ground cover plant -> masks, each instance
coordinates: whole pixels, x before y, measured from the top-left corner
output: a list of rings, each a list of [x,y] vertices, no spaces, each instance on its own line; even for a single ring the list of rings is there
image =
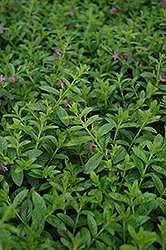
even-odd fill
[[[1,0],[0,6],[0,172],[0,250],[31,250],[36,249],[77,250],[81,249],[98,250],[143,250],[166,249],[166,84],[166,30],[166,3],[162,1],[126,0],[113,1],[99,0],[90,1],[30,0]]]

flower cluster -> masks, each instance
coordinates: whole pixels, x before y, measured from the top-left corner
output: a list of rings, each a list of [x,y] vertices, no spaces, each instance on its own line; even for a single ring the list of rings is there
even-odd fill
[[[0,25],[0,30],[3,31],[4,29],[5,28],[1,25],[3,24]]]
[[[35,15],[39,15],[38,14],[37,10],[33,11],[35,12]]]
[[[164,1],[160,1],[159,5],[160,5],[161,8],[164,4]]]
[[[8,171],[8,169],[5,165],[5,163],[2,163],[1,166],[1,170],[4,172]]]
[[[75,7],[73,6],[71,6],[71,12],[70,10],[71,16],[72,18],[74,16],[74,12],[73,14]]]
[[[60,47],[57,51],[56,49],[54,54],[55,56],[59,53],[57,52],[60,52]]]
[[[0,77],[0,82],[1,84],[3,79],[5,81],[8,80],[4,77],[3,76],[2,74]]]
[[[112,59],[113,57],[115,61],[118,57],[118,53],[116,52],[115,51],[113,56],[112,54]]]
[[[15,77],[11,76],[12,79],[11,80],[12,84],[13,83],[18,80],[17,77],[18,76],[13,76]]]
[[[93,142],[86,147],[90,150],[92,147],[95,141],[93,139]]]
[[[112,6],[111,8],[111,12],[117,12],[118,11],[116,7]]]
[[[128,59],[130,57],[131,53],[126,52],[124,55],[125,59]]]

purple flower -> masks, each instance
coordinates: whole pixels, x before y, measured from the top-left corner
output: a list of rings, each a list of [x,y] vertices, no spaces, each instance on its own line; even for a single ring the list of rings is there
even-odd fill
[[[38,15],[37,10],[34,11],[36,15]]]
[[[0,92],[0,96],[1,94],[4,98],[4,94]]]
[[[160,1],[159,5],[160,5],[161,8],[164,4],[164,1]]]
[[[65,25],[68,29],[71,25],[71,23],[66,23]]]
[[[159,76],[161,81],[164,82],[166,81],[166,79],[162,78],[160,74]]]
[[[31,18],[32,21],[34,21],[34,18]]]
[[[74,11],[75,7],[73,6],[71,6],[71,11]]]
[[[122,27],[122,30],[124,30],[124,27]]]
[[[115,51],[113,56],[112,54],[112,59],[113,57],[115,61],[118,57],[118,53],[116,52]]]
[[[8,169],[5,165],[5,163],[2,163],[1,166],[1,170],[4,172],[8,171]]]
[[[14,79],[13,76],[10,77],[12,78],[11,81],[13,83],[18,80],[16,75],[15,77],[14,75]]]
[[[134,61],[139,62],[140,62],[140,59],[139,58]]]
[[[124,55],[125,59],[128,59],[130,57],[131,53],[126,52]]]
[[[67,108],[68,104],[66,99],[68,98],[66,97],[65,97],[65,99],[64,103],[66,106]]]
[[[93,142],[86,147],[90,150],[92,147],[95,141],[93,139]]]
[[[0,77],[0,83],[2,83],[2,80],[6,81],[7,80],[4,76],[4,79],[2,74]]]
[[[58,85],[61,86],[62,82],[59,78],[58,83]]]
[[[57,51],[56,49],[54,54],[55,56],[59,53],[57,52],[60,52],[60,47]]]
[[[133,26],[133,30],[134,29],[137,27]]]
[[[111,12],[117,12],[118,11],[116,7],[112,6],[111,8]]]
[[[3,31],[4,29],[4,28],[1,23],[0,28],[1,26],[0,30]]]
[[[149,33],[149,31],[145,32],[145,35],[148,35]]]
[[[8,12],[7,8],[5,7],[4,6],[4,11],[7,12]]]

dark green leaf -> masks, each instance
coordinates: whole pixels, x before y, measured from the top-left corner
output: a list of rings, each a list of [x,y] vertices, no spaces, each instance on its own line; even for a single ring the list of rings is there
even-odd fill
[[[85,166],[85,171],[83,171],[87,174],[96,169],[99,165],[100,164],[103,157],[103,156],[102,154],[98,152],[99,153],[97,153],[91,157],[88,161]]]

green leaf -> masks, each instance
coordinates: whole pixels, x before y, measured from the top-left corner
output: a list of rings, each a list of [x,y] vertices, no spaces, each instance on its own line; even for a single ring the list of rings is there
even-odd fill
[[[155,74],[154,74],[150,72],[143,72],[145,73],[141,73],[140,76],[144,77],[142,78],[147,78],[145,77],[150,78],[155,78],[156,77]]]
[[[83,136],[79,137],[78,139],[78,137],[74,139],[73,139],[66,144],[64,145],[67,146],[73,146],[82,144],[87,142],[91,140],[91,137],[89,136]]]
[[[164,175],[165,177],[166,175],[166,170],[163,168],[159,166],[153,165],[152,168],[157,172]]]
[[[63,222],[58,218],[56,217],[58,216],[53,215],[49,215],[46,219],[47,222],[56,228],[63,230],[66,230],[66,228]]]
[[[32,203],[29,199],[24,201],[22,206],[21,207],[21,216],[23,220],[27,225],[30,219],[32,214],[32,210],[33,206],[32,207]]]
[[[83,171],[87,174],[88,174],[99,166],[99,164],[100,164],[103,157],[103,156],[102,154],[98,152],[99,153],[97,153],[91,157],[88,161],[85,166],[85,171]]]
[[[129,205],[131,204],[130,199],[124,195],[123,195],[119,193],[109,193],[109,196],[113,199],[123,202]]]
[[[67,127],[69,124],[68,114],[65,109],[60,106],[58,106],[56,110],[56,112],[58,116],[62,123],[66,125]]]
[[[86,121],[85,125],[86,127],[93,123],[95,121],[96,121],[99,116],[100,115],[95,115],[91,117]]]
[[[152,174],[152,176],[153,182],[159,193],[162,194],[164,191],[164,186],[162,182],[158,176],[154,174]]]
[[[47,92],[52,93],[59,96],[59,94],[60,94],[58,90],[52,87],[46,86],[40,86],[39,88]]]
[[[162,198],[158,197],[160,198],[156,198],[157,201],[159,206],[166,217],[166,200]]]
[[[46,206],[44,201],[42,197],[35,191],[33,191],[32,195],[32,199],[35,207],[41,216],[44,217],[46,214],[45,215],[46,211]]]
[[[118,249],[123,250],[138,250],[138,248],[130,244],[125,244],[119,247],[121,248]]]
[[[34,110],[45,111],[46,109],[45,105],[43,103],[39,103],[38,101],[38,103],[34,103],[27,106],[32,110]]]
[[[113,164],[115,164],[119,163],[119,162],[124,160],[126,155],[127,155],[127,152],[125,148],[121,146],[116,152],[114,157],[113,160]]]
[[[65,223],[72,228],[74,227],[74,221],[67,215],[62,213],[58,213],[57,216]]]
[[[18,193],[14,199],[13,204],[16,208],[22,201],[23,201],[26,196],[28,192],[28,191],[29,190],[25,189],[23,190],[19,193]]]
[[[79,210],[79,206],[75,198],[71,196],[69,197],[70,203],[70,204],[77,212],[78,214]]]
[[[0,149],[6,149],[8,144],[7,145],[7,140],[4,138],[0,136]]]
[[[146,164],[147,160],[147,159],[145,155],[142,150],[139,149],[135,147],[132,148],[132,149],[134,152],[139,158],[143,160],[143,162],[145,162]]]
[[[97,225],[95,220],[92,216],[88,215],[87,218],[88,225],[91,233],[93,237],[95,237],[97,233]]]
[[[20,187],[22,185],[24,177],[24,173],[25,172],[21,171],[17,173],[15,171],[17,167],[15,165],[11,165],[11,176],[15,184]]]
[[[154,199],[157,195],[155,194],[149,193],[146,193],[142,194],[139,196],[134,200],[134,204],[135,206],[138,205],[148,202]]]
[[[100,127],[97,133],[97,138],[99,138],[104,135],[108,133],[110,131],[111,131],[114,126],[114,124],[104,124],[104,125]]]
[[[88,107],[84,109],[79,116],[81,118],[83,116],[85,116],[93,110],[93,108],[89,107]]]
[[[11,75],[14,76],[15,74],[15,69],[13,65],[14,64],[9,63],[9,67]]]

